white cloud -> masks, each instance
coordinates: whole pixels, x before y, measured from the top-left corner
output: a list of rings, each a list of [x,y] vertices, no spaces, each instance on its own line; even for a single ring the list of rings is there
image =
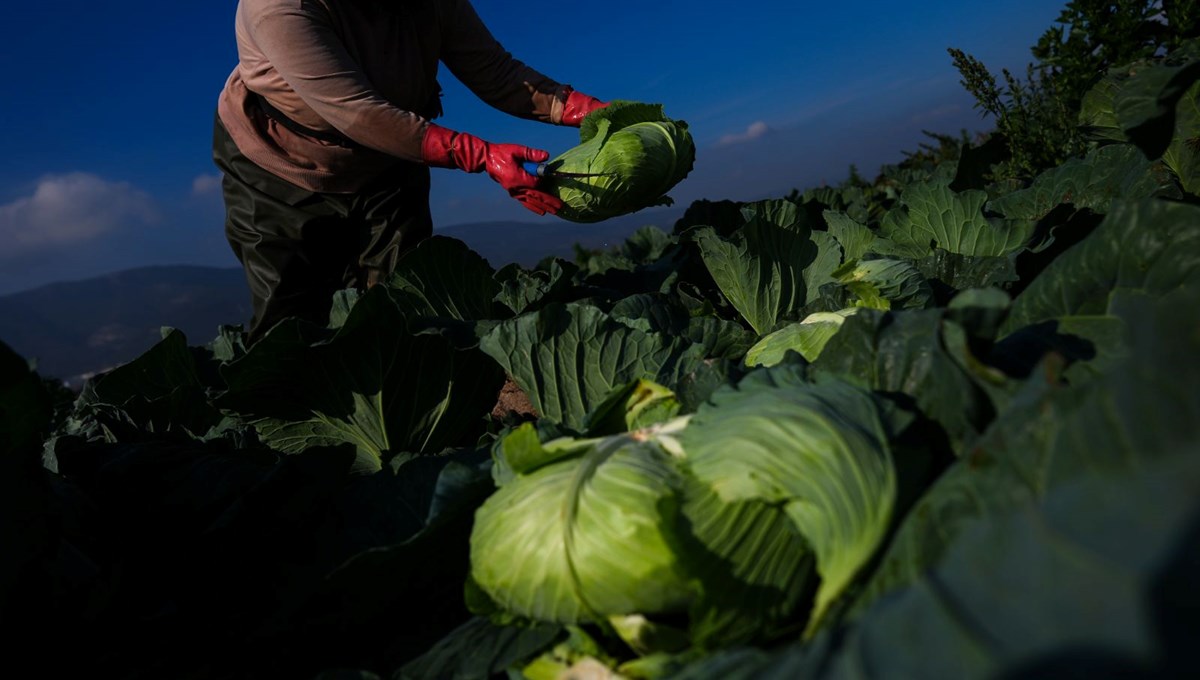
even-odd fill
[[[198,176],[193,180],[192,187],[192,192],[193,196],[203,196],[220,192],[222,177],[218,174],[204,174]]]
[[[32,194],[0,206],[0,259],[15,258],[56,246],[80,244],[130,227],[154,224],[160,220],[159,212],[149,195],[126,182],[111,182],[92,174],[82,172],[44,177],[39,181]]]
[[[745,131],[740,133],[728,134],[719,139],[718,144],[722,146],[746,142],[758,139],[762,137],[771,131],[770,127],[763,121],[755,121],[749,125]]]

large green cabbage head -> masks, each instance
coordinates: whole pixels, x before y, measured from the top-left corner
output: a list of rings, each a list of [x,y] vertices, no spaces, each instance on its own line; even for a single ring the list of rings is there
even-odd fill
[[[685,122],[671,120],[665,116],[661,105],[617,101],[588,115],[580,125],[581,144],[552,159],[548,164],[550,170],[571,173],[605,173],[595,177],[547,177],[540,188],[563,200],[564,206],[556,216],[575,222],[596,222],[657,205],[670,205],[673,200],[664,194],[688,175],[694,165],[695,148]]]
[[[736,385],[721,387],[692,415],[677,417],[634,431],[587,439],[561,438],[541,443],[537,429],[529,423],[504,436],[494,450],[498,490],[478,508],[470,541],[471,576],[484,612],[492,607],[525,618],[569,624],[602,621],[614,616],[687,614],[692,638],[702,646],[742,643],[782,621],[808,615],[808,632],[815,632],[886,536],[892,517],[897,477],[879,404],[870,392],[833,378],[812,385],[803,367],[790,364],[750,373]],[[813,588],[814,570],[822,582]]]

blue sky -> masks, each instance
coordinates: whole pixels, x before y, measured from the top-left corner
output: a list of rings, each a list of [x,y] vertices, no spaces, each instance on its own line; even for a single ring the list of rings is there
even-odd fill
[[[959,83],[945,48],[961,47],[998,71],[1002,67],[1023,71],[1031,47],[1066,3],[1050,0],[801,3],[776,1],[733,3],[610,0],[606,3],[476,0],[475,7],[507,49],[537,70],[603,99],[630,99],[664,104],[668,115],[688,121],[698,146],[696,170],[672,193],[682,205],[698,198],[750,200],[783,195],[788,189],[844,180],[851,162],[868,175],[924,140],[921,129],[946,132],[988,129]],[[103,3],[63,0],[50,3],[23,3],[0,28],[0,60],[5,78],[0,130],[5,159],[0,165],[0,295],[58,280],[85,278],[133,266],[171,263],[237,266],[224,240],[219,178],[209,156],[213,114],[217,94],[237,60],[232,25],[235,0]],[[494,141],[519,142],[557,153],[577,143],[577,131],[510,118],[486,106],[443,71],[445,125]],[[522,209],[485,176],[435,169],[432,206],[437,227],[486,220],[543,220]]]

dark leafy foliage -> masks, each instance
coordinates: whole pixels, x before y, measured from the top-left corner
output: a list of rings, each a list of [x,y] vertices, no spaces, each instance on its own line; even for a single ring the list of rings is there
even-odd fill
[[[1034,50],[1040,61],[1024,82],[1006,73],[1004,87],[964,52],[956,56],[965,81],[1000,127],[991,136],[941,135],[878,174],[759,202],[697,201],[670,230],[647,227],[613,250],[496,271],[459,241],[434,237],[409,253],[382,286],[335,296],[328,325],[286,320],[253,346],[233,327],[201,347],[171,329],[144,356],[92,380],[75,400],[0,344],[0,613],[16,668],[34,663],[49,676],[411,678],[555,677],[579,663],[644,678],[939,677],[1017,677],[1087,673],[1169,677],[1188,673],[1199,636],[1193,579],[1200,542],[1198,366],[1200,63],[1196,2],[1107,3],[1072,2]],[[543,493],[529,478],[556,467],[583,472],[558,481],[580,494],[596,481],[644,493],[648,469],[668,492],[642,503],[667,524],[653,526],[658,560],[687,555],[677,587],[692,600],[664,602],[662,611],[549,623],[504,608],[473,575],[476,517],[504,488]],[[513,528],[569,526],[584,507],[594,527],[640,526],[631,505],[569,497],[554,510],[508,520]],[[533,405],[525,426],[490,414],[505,381]],[[541,568],[553,555],[517,545],[499,559]],[[650,543],[621,537],[627,568]],[[599,567],[567,560],[574,582]],[[558,595],[531,590],[532,610]],[[624,467],[603,468],[621,450]]]

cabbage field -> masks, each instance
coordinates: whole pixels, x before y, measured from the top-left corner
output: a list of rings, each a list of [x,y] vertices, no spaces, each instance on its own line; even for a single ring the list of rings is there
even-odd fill
[[[414,679],[1179,677],[1192,670],[1200,632],[1200,88],[1200,48],[1187,41],[1098,75],[1073,113],[1082,148],[1040,168],[1011,127],[982,138],[942,137],[877,175],[758,202],[696,201],[672,228],[643,227],[616,250],[497,269],[459,241],[435,235],[407,254],[385,285],[337,295],[328,325],[287,319],[250,347],[234,326],[208,341],[169,329],[145,355],[89,382],[74,403],[59,402],[26,360],[0,344],[0,537],[0,615],[16,668],[28,660],[49,677]]]

